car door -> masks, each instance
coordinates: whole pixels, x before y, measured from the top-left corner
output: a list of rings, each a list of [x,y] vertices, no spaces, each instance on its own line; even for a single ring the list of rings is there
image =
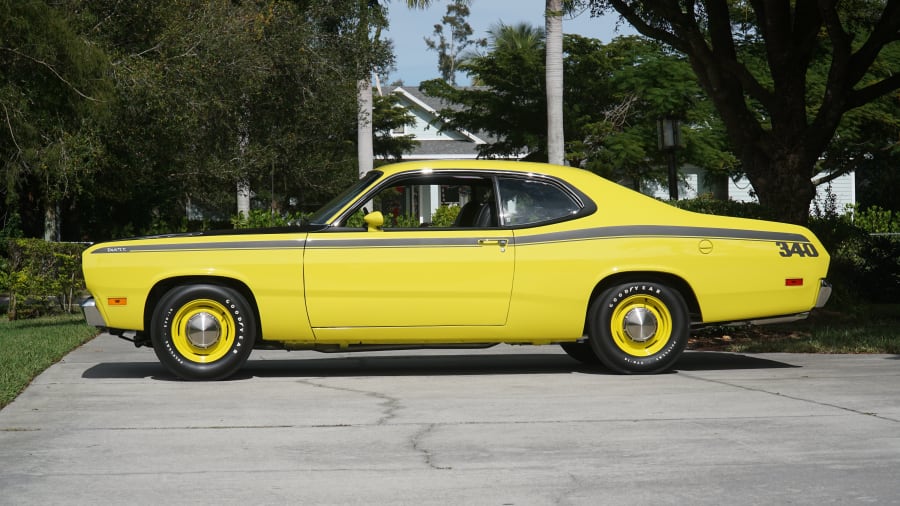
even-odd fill
[[[596,207],[581,193],[558,179],[533,175],[509,175],[498,177],[498,200],[503,227],[513,230],[516,243],[516,275],[507,329],[514,336],[563,336],[578,335],[583,328],[588,298],[597,281],[591,276],[592,265],[596,263],[597,251],[588,241],[580,241],[579,218],[593,213]]]
[[[304,271],[307,313],[313,328],[380,327],[498,326],[506,323],[514,272],[515,250],[512,233],[499,227],[497,203],[491,196],[494,190],[492,178],[472,175],[433,173],[418,173],[389,180],[363,202],[359,202],[336,226],[309,235],[305,250]],[[367,230],[360,217],[374,210],[381,212],[386,222],[381,230]]]

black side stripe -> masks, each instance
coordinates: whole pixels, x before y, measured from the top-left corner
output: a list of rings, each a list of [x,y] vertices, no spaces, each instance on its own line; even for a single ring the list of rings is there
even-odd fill
[[[580,241],[598,239],[637,238],[669,237],[676,238],[697,238],[766,241],[809,242],[808,238],[801,234],[734,229],[680,226],[644,225],[620,226],[604,227],[533,235],[524,237],[517,237],[516,241],[518,245],[536,244],[552,242]]]
[[[96,254],[134,253],[151,252],[199,251],[244,250],[304,249],[305,239],[297,239],[299,240],[247,241],[213,242],[195,243],[153,244],[142,244],[123,246],[112,246],[98,248],[91,253]]]
[[[383,248],[424,247],[474,247],[479,246],[476,238],[472,237],[446,238],[437,237],[433,238],[392,238],[374,239],[370,238],[352,239],[340,239],[330,240],[311,237],[307,243],[306,248],[328,249],[335,248],[370,247]],[[494,237],[504,239],[512,243],[512,236],[491,234],[489,230],[487,233],[478,237],[486,239]]]
[[[239,241],[204,243],[160,244],[142,244],[126,246],[109,246],[96,249],[91,254],[102,254],[150,252],[292,249],[314,248],[321,249],[338,249],[360,247],[388,248],[425,247],[478,247],[478,239],[505,239],[511,245],[531,245],[547,243],[626,238],[652,238],[656,237],[720,239],[762,241],[809,242],[808,238],[802,234],[719,228],[649,225],[603,227],[514,237],[507,235],[509,231],[484,230],[475,237],[435,237],[403,238],[381,235],[377,238],[363,237],[356,239],[327,239],[314,233],[308,239],[265,241]],[[361,237],[367,232],[360,232]],[[429,231],[436,234],[440,231]]]

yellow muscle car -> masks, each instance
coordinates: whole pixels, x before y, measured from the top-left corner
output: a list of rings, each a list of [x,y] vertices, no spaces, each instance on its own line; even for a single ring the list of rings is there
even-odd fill
[[[253,348],[335,351],[436,347],[484,347],[496,344],[558,344],[574,358],[622,373],[655,373],[671,368],[685,347],[692,326],[719,323],[799,319],[826,302],[832,289],[825,280],[830,256],[807,228],[779,223],[698,214],[683,211],[579,169],[535,163],[490,161],[426,161],[395,164],[372,171],[296,228],[194,233],[125,240],[94,245],[83,253],[83,267],[88,290],[94,296],[82,305],[87,322],[154,350],[160,361],[178,376],[188,379],[222,379],[240,369]]]

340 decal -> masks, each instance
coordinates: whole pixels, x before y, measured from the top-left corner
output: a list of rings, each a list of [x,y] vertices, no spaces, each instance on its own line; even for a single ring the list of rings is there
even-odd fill
[[[819,254],[814,245],[810,243],[791,242],[791,243],[779,241],[775,243],[780,249],[779,255],[783,257],[790,257],[796,255],[802,257],[818,257]]]

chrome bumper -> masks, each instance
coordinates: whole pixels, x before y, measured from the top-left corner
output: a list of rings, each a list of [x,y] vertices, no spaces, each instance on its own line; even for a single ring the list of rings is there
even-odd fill
[[[830,297],[832,292],[832,285],[822,278],[818,294],[816,303],[815,308],[822,308],[826,304]]]
[[[87,324],[91,326],[104,328],[107,326],[101,314],[96,306],[96,303],[93,297],[88,297],[80,306],[84,317]]]

